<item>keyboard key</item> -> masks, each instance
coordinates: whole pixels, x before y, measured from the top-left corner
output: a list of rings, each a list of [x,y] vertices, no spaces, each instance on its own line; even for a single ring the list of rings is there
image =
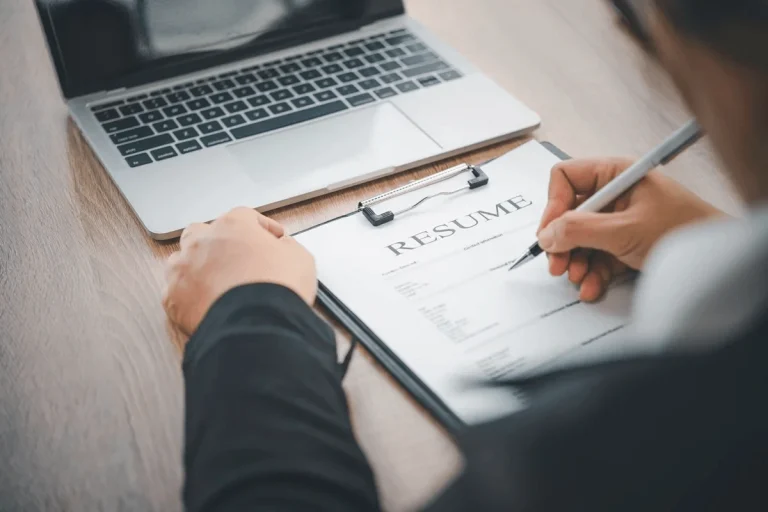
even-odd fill
[[[211,122],[204,123],[197,126],[197,127],[202,134],[209,134],[217,131],[222,130],[222,126],[216,121],[209,121]]]
[[[401,80],[403,78],[397,73],[392,73],[381,76],[380,79],[383,83],[388,84]]]
[[[358,71],[362,77],[369,77],[374,76],[380,74],[380,71],[375,67],[369,67],[367,68],[363,68]]]
[[[169,146],[154,150],[150,152],[155,161],[160,161],[177,156],[178,154],[173,147]]]
[[[245,85],[256,82],[257,80],[256,76],[251,73],[247,73],[242,75],[238,76],[234,79],[237,83],[241,85]]]
[[[263,80],[269,80],[277,77],[281,74],[276,69],[272,68],[268,69],[265,69],[258,72],[258,76]]]
[[[386,43],[392,46],[397,46],[405,43],[409,43],[415,41],[415,37],[409,34],[405,33],[391,37],[385,39]]]
[[[191,110],[198,110],[204,108],[210,107],[210,102],[205,98],[198,98],[200,99],[195,99],[187,103],[187,107]]]
[[[252,121],[260,120],[269,117],[269,113],[263,108],[259,108],[245,113],[247,118]]]
[[[375,79],[370,79],[359,82],[358,85],[360,87],[364,90],[368,90],[376,88],[381,87],[381,83]]]
[[[139,115],[138,118],[145,124],[149,124],[163,119],[164,118],[163,114],[159,111],[150,111],[152,112],[147,112]]]
[[[289,62],[289,63],[279,66],[280,70],[285,74],[288,74],[295,73],[301,70],[301,66],[298,64],[294,62]]]
[[[179,91],[170,94],[166,96],[167,101],[174,103],[178,103],[184,101],[190,100],[190,95],[185,91]]]
[[[184,154],[192,152],[198,150],[202,149],[202,146],[195,140],[186,141],[175,145],[180,154]]]
[[[143,139],[119,146],[118,149],[123,156],[127,156],[146,151],[155,148],[173,143],[173,139],[170,134],[167,133]]]
[[[314,86],[310,84],[301,84],[294,87],[293,88],[294,92],[299,95],[303,95],[308,94],[315,91],[316,90]]]
[[[421,77],[417,79],[420,84],[424,87],[426,87],[439,84],[440,80],[436,77],[434,75],[430,75],[425,77]]]
[[[235,70],[236,71],[231,71],[223,73],[218,76],[221,78],[226,78],[234,76],[239,72]]]
[[[305,71],[304,71],[298,74],[306,80],[314,80],[322,77],[322,75],[319,71],[313,69]]]
[[[153,110],[161,108],[167,106],[168,102],[164,98],[160,97],[153,97],[143,102],[144,107],[148,110]]]
[[[172,88],[166,88],[151,92],[150,95],[152,97],[164,95],[168,94],[172,92]]]
[[[149,97],[148,94],[139,94],[126,99],[126,103],[130,103],[138,101],[143,100]]]
[[[268,107],[270,111],[274,114],[281,114],[289,111],[292,110],[290,106],[287,103],[283,102],[282,103],[278,103]]]
[[[338,85],[338,83],[335,79],[328,77],[329,78],[325,78],[315,81],[315,85],[320,88],[323,89],[331,87]]]
[[[101,122],[111,121],[120,117],[120,113],[115,109],[109,109],[94,113],[96,118],[96,119]]]
[[[273,81],[269,81],[263,82],[256,84],[256,87],[259,91],[264,92],[268,92],[279,88],[277,84]]]
[[[226,117],[221,120],[224,125],[229,128],[237,126],[245,123],[247,121],[241,115],[237,114],[232,116]]]
[[[381,62],[385,60],[384,56],[378,53],[368,55],[364,57],[367,62],[373,64]]]
[[[125,116],[136,114],[144,111],[140,103],[131,103],[133,104],[126,105],[119,108],[120,112]]]
[[[139,153],[126,158],[126,161],[130,167],[136,167],[152,163],[152,159],[148,154],[144,153]]]
[[[366,93],[355,96],[349,97],[348,100],[353,107],[360,106],[375,101],[374,97],[367,93]]]
[[[123,130],[139,126],[140,124],[136,117],[128,117],[103,124],[103,127],[107,133],[114,133]]]
[[[224,110],[218,106],[213,108],[201,111],[200,113],[204,119],[209,120],[224,116],[225,114]]]
[[[317,100],[322,102],[331,100],[337,97],[336,93],[332,91],[324,91],[317,93],[314,95]]]
[[[179,128],[177,124],[174,120],[165,120],[155,123],[152,125],[156,132],[160,133]]]
[[[255,107],[262,106],[270,103],[272,101],[265,95],[261,95],[254,97],[248,98],[247,102],[252,106]]]
[[[205,96],[209,94],[213,93],[213,89],[208,85],[199,85],[190,89],[191,94],[196,97]]]
[[[232,114],[243,111],[248,109],[247,104],[242,100],[229,103],[225,104],[224,107],[227,111]]]
[[[256,91],[250,86],[246,86],[244,87],[238,88],[231,91],[235,97],[240,98],[245,98],[256,94]]]
[[[431,53],[424,53],[422,54],[409,56],[401,59],[401,62],[406,66],[410,67],[419,65],[437,60],[437,56]]]
[[[351,59],[349,60],[343,62],[343,63],[347,68],[348,69],[353,69],[357,68],[362,67],[365,65],[363,61],[359,59]]]
[[[439,74],[440,78],[445,81],[448,81],[457,79],[462,77],[462,75],[458,72],[454,70],[451,70],[440,73]]]
[[[402,73],[406,78],[412,78],[422,74],[431,73],[449,68],[447,64],[441,61],[436,61],[431,63],[416,67],[403,70]]]
[[[385,62],[380,65],[381,68],[385,71],[390,71],[401,68],[402,66],[398,62],[394,61],[389,61],[391,62]]]
[[[231,132],[236,139],[240,139],[264,133],[283,128],[343,111],[349,108],[341,101],[335,101],[333,102],[324,104],[266,120],[235,128]]]
[[[342,83],[346,83],[354,81],[356,81],[359,77],[360,76],[353,72],[348,72],[342,74],[337,77]]]
[[[232,95],[228,92],[220,92],[210,96],[210,99],[213,103],[218,104],[224,103],[230,101],[234,99]]]
[[[188,139],[194,138],[198,136],[198,132],[192,127],[188,127],[174,132],[174,136],[181,141]]]
[[[226,79],[216,82],[212,84],[214,88],[218,91],[225,91],[232,88],[236,87],[236,85],[233,80]]]
[[[167,117],[175,117],[175,116],[187,113],[187,109],[182,105],[173,105],[163,109],[163,111]]]
[[[378,97],[383,99],[389,97],[394,96],[398,93],[395,90],[390,87],[386,87],[375,91],[375,93]]]
[[[363,49],[358,47],[347,48],[343,53],[347,56],[350,57],[354,57],[362,55],[365,53]]]
[[[203,144],[207,147],[212,147],[224,143],[232,141],[232,138],[225,132],[220,132],[215,134],[206,136],[200,139]]]
[[[195,113],[187,114],[176,118],[176,121],[182,126],[188,126],[199,123],[202,121],[201,117]]]
[[[290,102],[297,108],[304,108],[315,104],[314,100],[307,96],[303,96],[295,99]]]
[[[298,83],[300,83],[301,80],[295,75],[287,75],[289,76],[280,77],[278,80],[279,83],[284,86],[289,86],[294,85]]]
[[[337,91],[341,94],[345,96],[348,96],[360,92],[358,88],[356,86],[352,85],[347,85],[338,88]]]
[[[390,57],[395,58],[405,56],[407,55],[407,52],[399,48],[394,48],[396,49],[391,49],[386,51],[385,53]]]
[[[369,51],[377,51],[381,50],[385,48],[385,45],[379,41],[375,41],[364,45]]]
[[[412,43],[414,44],[407,45],[406,48],[412,53],[419,53],[424,51],[428,49],[427,48],[424,44],[420,43]]]
[[[270,95],[274,101],[281,101],[289,99],[294,96],[291,91],[286,89],[282,89],[274,92]]]
[[[327,62],[331,63],[339,61],[344,59],[344,57],[341,53],[337,52],[332,52],[325,54],[323,57]]]
[[[146,126],[140,126],[142,127],[135,128],[110,135],[111,140],[116,144],[122,144],[150,136],[154,133],[150,127]]]
[[[409,92],[415,90],[419,88],[414,82],[410,81],[400,83],[396,84],[397,89],[398,89],[402,92]]]
[[[304,67],[309,68],[318,67],[322,65],[323,63],[319,58],[315,57],[311,57],[309,58],[301,61],[301,62]]]
[[[107,109],[116,107],[123,104],[125,100],[117,100],[112,102],[100,104],[101,105],[92,106],[91,109],[94,112],[101,111]]]
[[[327,74],[335,74],[344,71],[344,68],[337,64],[331,64],[321,67],[322,71]]]

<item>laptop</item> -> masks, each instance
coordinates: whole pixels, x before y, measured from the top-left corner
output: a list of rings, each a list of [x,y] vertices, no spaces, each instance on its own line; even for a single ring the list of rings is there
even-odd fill
[[[537,115],[406,14],[401,0],[35,0],[63,94],[74,121],[146,230],[155,239],[175,238],[189,223],[209,221],[237,206],[271,210],[532,131],[541,123]]]

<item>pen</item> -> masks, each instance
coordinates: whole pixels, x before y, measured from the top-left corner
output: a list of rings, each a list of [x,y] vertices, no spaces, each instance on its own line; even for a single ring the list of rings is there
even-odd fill
[[[645,155],[579,206],[575,211],[588,212],[598,212],[614,201],[643,178],[652,170],[658,166],[667,164],[702,137],[703,132],[695,119],[690,121],[655,148]],[[536,241],[521,257],[513,263],[509,270],[517,268],[532,260],[544,252]]]

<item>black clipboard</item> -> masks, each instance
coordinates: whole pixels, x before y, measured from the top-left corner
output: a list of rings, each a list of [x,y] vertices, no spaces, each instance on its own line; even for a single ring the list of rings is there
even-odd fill
[[[385,342],[373,332],[340,300],[333,293],[333,292],[320,281],[317,296],[317,303],[327,313],[344,327],[351,334],[353,344],[350,350],[354,350],[356,342],[361,344],[417,401],[455,437],[466,425],[410,368],[391,351]],[[571,159],[567,154],[551,143],[547,142],[539,142],[549,151],[562,160]],[[313,229],[338,219],[337,218],[308,229]],[[362,210],[357,210],[344,216],[355,214]]]

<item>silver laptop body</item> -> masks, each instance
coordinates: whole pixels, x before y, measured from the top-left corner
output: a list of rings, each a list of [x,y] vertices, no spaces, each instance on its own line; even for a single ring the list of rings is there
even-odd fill
[[[79,55],[96,48],[94,67],[114,50],[121,63],[125,45],[112,49],[112,32],[89,44],[88,36],[74,36],[76,43],[61,43],[67,36],[66,28],[79,22],[70,14],[64,21],[53,0],[36,0],[71,116],[146,230],[156,239],[174,238],[188,223],[209,221],[238,205],[266,211],[321,195],[531,131],[541,123],[539,117],[403,12],[401,0],[304,0],[148,1],[134,4],[128,0],[128,30],[130,53],[146,71],[111,78],[109,65],[96,68],[119,86],[78,94],[84,86],[73,84],[66,52],[85,44]],[[305,35],[308,16],[285,22],[301,6],[332,10],[336,4],[352,6],[342,15],[359,21],[353,26],[323,37]],[[284,33],[286,25],[304,36],[288,44],[261,43],[253,34]],[[360,13],[378,7],[384,12],[371,19]],[[133,16],[139,4],[146,11],[139,17]],[[249,55],[230,56],[245,49]],[[95,81],[85,79],[85,88]]]

